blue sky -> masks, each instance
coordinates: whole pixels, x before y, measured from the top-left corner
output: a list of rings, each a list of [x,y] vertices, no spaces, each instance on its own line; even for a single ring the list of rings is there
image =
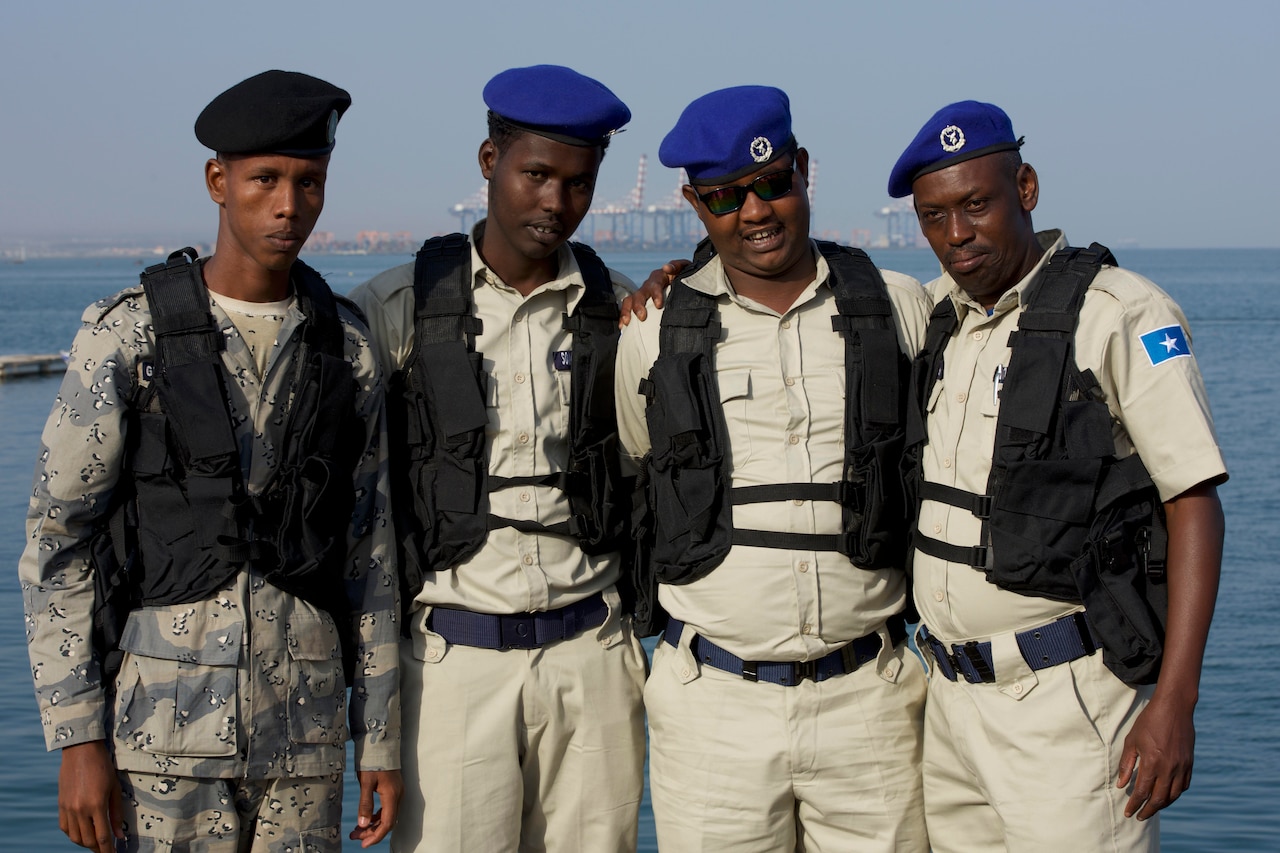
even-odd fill
[[[407,230],[420,237],[457,227],[447,209],[482,186],[475,155],[484,134],[483,83],[503,68],[546,62],[566,64],[601,80],[627,102],[635,117],[602,166],[597,203],[627,198],[641,153],[648,155],[647,203],[670,196],[677,176],[657,163],[658,144],[689,100],[715,88],[748,83],[780,86],[791,96],[795,133],[817,161],[816,229],[881,228],[872,211],[890,202],[884,187],[892,164],[923,122],[941,105],[965,98],[993,101],[1007,109],[1042,180],[1038,227],[1065,227],[1075,243],[1136,241],[1140,246],[1280,246],[1273,153],[1280,138],[1280,63],[1275,42],[1280,5],[1268,2],[899,2],[763,2],[558,0],[548,3],[327,2],[304,3],[6,2],[0,20],[0,246],[72,238],[184,242],[210,241],[217,219],[202,185],[206,152],[191,134],[195,116],[214,95],[243,78],[271,67],[307,71],[349,89],[355,102],[339,129],[322,229],[350,238],[360,229]]]

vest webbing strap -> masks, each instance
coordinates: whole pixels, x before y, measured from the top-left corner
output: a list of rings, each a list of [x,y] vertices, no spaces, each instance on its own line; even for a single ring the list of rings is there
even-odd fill
[[[733,505],[738,505],[789,500],[827,501],[844,503],[847,496],[847,484],[842,482],[835,483],[787,483],[733,488],[730,493]]]

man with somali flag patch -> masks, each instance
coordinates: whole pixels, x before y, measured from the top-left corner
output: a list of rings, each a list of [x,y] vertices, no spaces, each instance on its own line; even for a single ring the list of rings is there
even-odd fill
[[[942,264],[944,274],[928,286],[937,302],[917,371],[919,427],[912,447],[920,499],[914,559],[914,596],[922,618],[920,645],[931,660],[923,766],[927,826],[934,851],[1157,850],[1158,813],[1190,785],[1200,670],[1219,579],[1225,521],[1215,487],[1228,479],[1185,317],[1173,300],[1149,280],[1119,267],[1103,246],[1069,252],[1062,231],[1034,231],[1031,215],[1038,201],[1038,175],[1021,157],[1008,115],[994,105],[966,100],[941,109],[921,130],[893,169],[888,190],[895,197],[912,195],[923,233]]]

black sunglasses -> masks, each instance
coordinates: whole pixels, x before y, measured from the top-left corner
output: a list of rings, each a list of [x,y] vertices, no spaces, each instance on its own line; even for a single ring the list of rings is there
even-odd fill
[[[720,216],[742,209],[749,192],[753,192],[764,201],[772,201],[788,194],[792,190],[793,182],[794,168],[788,168],[764,175],[745,185],[736,185],[717,188],[706,193],[699,193],[698,198],[713,215]]]

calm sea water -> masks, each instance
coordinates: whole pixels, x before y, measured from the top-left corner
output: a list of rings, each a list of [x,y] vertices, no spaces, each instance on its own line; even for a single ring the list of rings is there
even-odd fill
[[[1157,281],[1179,301],[1191,321],[1195,350],[1205,376],[1232,479],[1220,490],[1227,514],[1227,543],[1218,609],[1207,652],[1197,719],[1198,739],[1193,787],[1163,817],[1163,848],[1168,851],[1266,851],[1280,847],[1280,812],[1270,797],[1280,785],[1280,629],[1280,585],[1275,584],[1275,554],[1280,553],[1280,472],[1271,432],[1280,416],[1280,373],[1272,363],[1280,327],[1280,250],[1130,250],[1118,253],[1123,264]],[[0,774],[0,848],[16,851],[76,850],[56,828],[57,756],[45,753],[29,679],[19,587],[13,574],[22,548],[25,510],[39,433],[57,389],[56,377],[0,382],[0,564],[10,567],[9,581],[0,583],[0,752],[9,771]],[[131,260],[31,260],[22,265],[0,265],[0,354],[54,352],[70,345],[82,308],[94,299],[133,283],[142,265]],[[316,256],[308,259],[341,292],[385,268],[410,259],[386,256]],[[927,251],[872,252],[878,264],[927,280],[936,274],[937,264]],[[638,281],[666,257],[653,254],[605,255],[610,264]],[[647,797],[641,820],[641,851],[657,850]],[[354,807],[348,807],[346,824],[354,821]]]

